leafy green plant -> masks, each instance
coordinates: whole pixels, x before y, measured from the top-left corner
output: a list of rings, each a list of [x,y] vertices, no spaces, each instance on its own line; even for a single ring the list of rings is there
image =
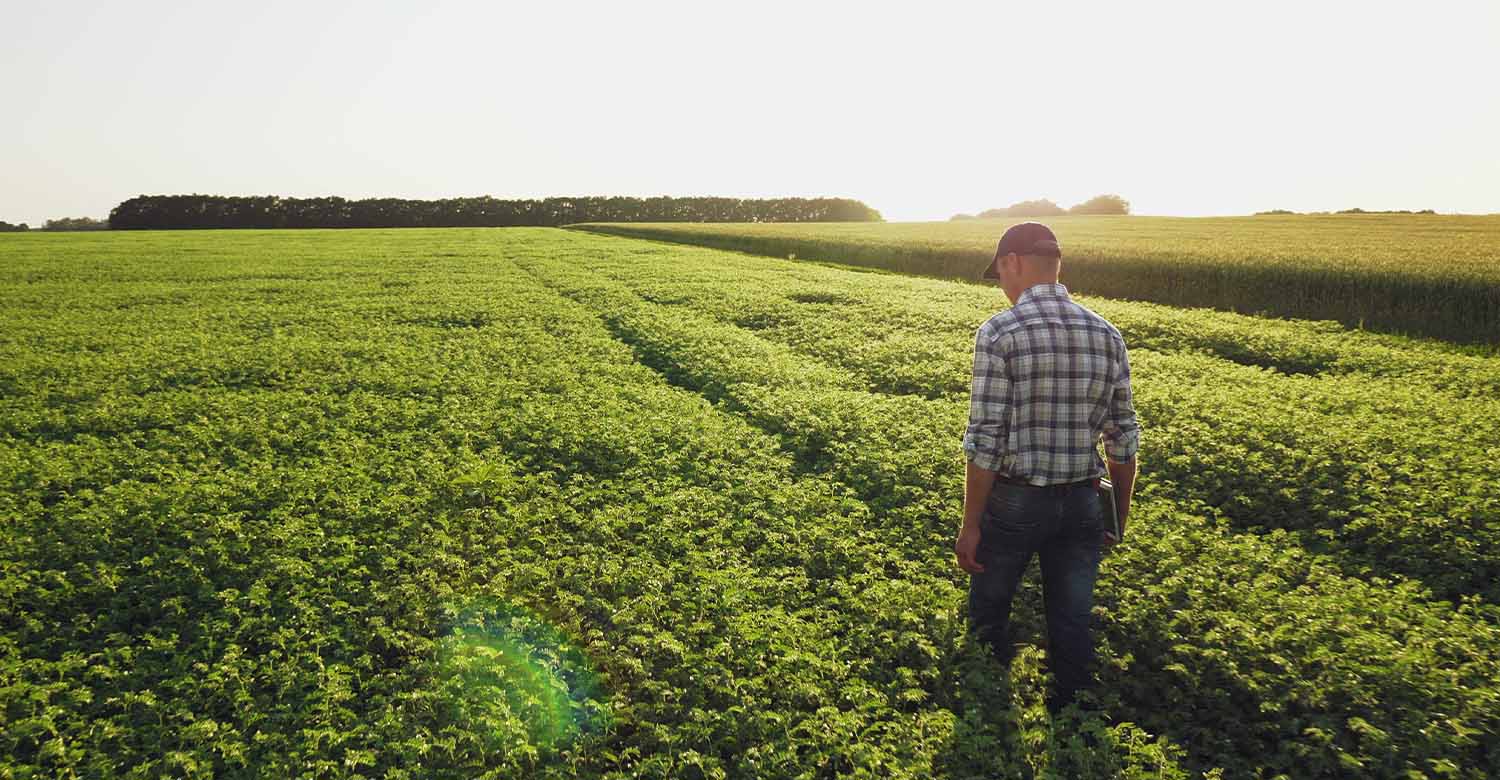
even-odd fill
[[[1131,540],[1108,557],[1099,591],[1102,713],[1047,718],[1037,583],[1028,579],[1016,606],[1021,654],[1007,671],[969,641],[961,608],[965,583],[949,558],[958,502],[969,339],[996,296],[976,287],[550,230],[78,234],[0,245],[0,516],[0,776],[25,777],[1243,777],[1483,777],[1500,771],[1486,742],[1497,730],[1496,612],[1481,593],[1487,548],[1462,546],[1457,522],[1412,523],[1399,511],[1359,514],[1343,495],[1469,517],[1474,540],[1489,539],[1494,507],[1458,482],[1494,426],[1491,359],[1449,348],[1307,325],[1090,299],[1142,343],[1135,370],[1148,433],[1147,477]],[[1360,555],[1431,563],[1404,582],[1359,567]],[[1332,474],[1343,482],[1303,485],[1289,497],[1231,480],[1295,484]],[[1359,424],[1413,441],[1418,456],[1402,458]],[[1427,425],[1440,402],[1453,430]],[[1383,480],[1350,481],[1363,462]],[[1245,431],[1226,446],[1221,418]]]

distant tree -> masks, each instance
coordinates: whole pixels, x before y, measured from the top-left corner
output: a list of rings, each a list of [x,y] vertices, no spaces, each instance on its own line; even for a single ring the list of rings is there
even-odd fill
[[[952,216],[949,221],[953,221],[970,220],[976,219],[975,215],[959,213]]]
[[[979,212],[975,218],[982,219],[990,219],[1014,217],[1032,217],[1065,215],[1067,211],[1046,198],[1033,200],[1022,201],[1003,208],[994,208]]]
[[[29,227],[27,223],[12,224],[4,221],[0,221],[0,232],[24,232],[29,230]]]
[[[1256,212],[1252,216],[1269,216],[1292,215],[1298,214],[1296,212],[1284,209],[1272,209],[1272,210]]]
[[[1045,198],[1018,202],[1004,208],[994,208],[985,210],[972,217],[965,214],[954,215],[950,220],[971,219],[988,219],[1026,217],[1045,217],[1072,214],[1079,215],[1102,214],[1125,215],[1130,213],[1129,202],[1117,195],[1107,194],[1094,197],[1069,209],[1064,209],[1054,202]]]
[[[86,217],[72,218],[48,219],[40,230],[49,231],[74,231],[105,230],[109,228],[108,221]]]
[[[1415,211],[1411,210],[1365,210],[1357,207],[1351,209],[1341,210],[1333,213],[1343,215],[1427,215],[1437,213],[1431,209],[1427,209]]]
[[[1130,209],[1128,201],[1115,194],[1102,194],[1069,208],[1069,213],[1077,215],[1129,215]]]
[[[1024,201],[1010,205],[1006,210],[1006,216],[1023,217],[1057,216],[1067,214],[1064,209],[1048,199],[1042,199]]]

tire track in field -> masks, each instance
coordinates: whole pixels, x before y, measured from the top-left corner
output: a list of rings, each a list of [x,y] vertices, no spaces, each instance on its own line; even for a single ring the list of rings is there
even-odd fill
[[[526,269],[561,296],[592,308],[614,338],[631,350],[641,364],[660,375],[668,384],[706,399],[775,437],[801,474],[828,478],[842,442],[812,434],[794,422],[759,413],[740,401],[732,389],[746,385],[742,381],[722,382],[700,372],[694,372],[672,357],[672,344],[653,342],[640,322],[632,320],[631,308],[649,307],[670,313],[671,307],[646,301],[627,289],[566,287]],[[840,368],[810,363],[784,347],[748,334],[736,347],[753,354],[748,360],[743,353],[724,352],[718,356],[746,370],[757,372],[763,385],[784,389],[839,393],[857,413],[866,402],[888,410],[895,404],[908,418],[927,419],[953,414],[950,405],[909,394],[869,391],[862,380]],[[889,483],[894,474],[883,474],[879,490],[854,488],[874,510],[886,513],[911,506],[922,491],[904,490]],[[956,505],[951,499],[939,507],[926,503],[920,508],[930,516],[952,516]],[[940,520],[922,524],[930,532],[937,531],[936,542],[948,531],[946,523]],[[926,463],[922,473],[932,478],[938,464]],[[777,369],[778,362],[792,364],[789,368]],[[889,500],[894,487],[898,500]],[[930,558],[915,559],[930,564]],[[952,455],[958,456],[956,443]]]

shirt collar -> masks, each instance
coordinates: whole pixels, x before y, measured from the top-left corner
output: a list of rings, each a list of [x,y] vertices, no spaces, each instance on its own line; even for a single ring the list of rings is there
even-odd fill
[[[1031,286],[1021,294],[1015,305],[1019,305],[1033,298],[1059,298],[1065,300],[1071,300],[1066,287],[1059,283],[1044,283]]]

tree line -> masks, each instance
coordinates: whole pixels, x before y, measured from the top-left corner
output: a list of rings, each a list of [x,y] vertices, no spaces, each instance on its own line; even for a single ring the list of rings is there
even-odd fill
[[[289,198],[274,196],[220,196],[196,195],[142,195],[122,202],[111,211],[108,224],[111,229],[461,227],[554,226],[585,222],[791,222],[882,221],[879,212],[856,200],[837,198],[744,199],[716,197],[559,197],[539,199],[503,200],[485,197],[420,200],[381,198],[350,200],[339,197]]]
[[[50,219],[38,230],[54,232],[100,230],[108,229],[109,224],[104,220],[87,217]],[[0,221],[0,232],[27,232],[33,230],[27,223],[14,224]]]
[[[1129,202],[1120,196],[1112,194],[1103,194],[1095,197],[1066,209],[1046,198],[1018,202],[1008,207],[989,209],[976,215],[958,214],[951,217],[950,221],[970,219],[982,219],[1006,217],[1038,217],[1072,215],[1127,215],[1131,212]]]
[[[1354,208],[1335,211],[1300,212],[1284,209],[1276,209],[1255,212],[1252,216],[1278,216],[1301,215],[1317,216],[1338,215],[1437,215],[1434,209],[1413,210],[1367,210],[1356,207]]]

